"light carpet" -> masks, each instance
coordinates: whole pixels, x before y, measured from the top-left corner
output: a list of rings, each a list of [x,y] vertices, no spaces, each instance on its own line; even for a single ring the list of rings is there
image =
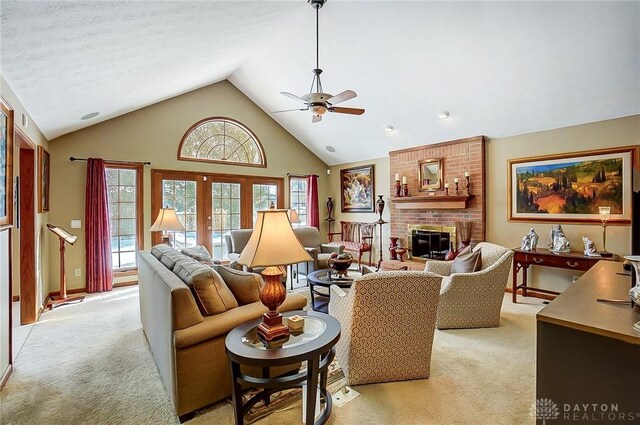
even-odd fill
[[[35,325],[16,359],[15,369],[0,396],[0,424],[178,424],[142,331],[139,315],[137,286],[89,297],[82,303],[61,307],[43,314],[41,321]],[[513,305],[506,294],[500,328],[436,331],[430,379],[358,386],[361,396],[342,407],[334,407],[330,424],[534,424],[530,411],[535,397],[535,314],[543,306],[539,300],[528,298],[525,302]],[[233,424],[233,415],[230,403],[223,401],[201,410],[188,424]],[[301,424],[301,408],[299,404],[287,410],[276,412],[254,424]]]

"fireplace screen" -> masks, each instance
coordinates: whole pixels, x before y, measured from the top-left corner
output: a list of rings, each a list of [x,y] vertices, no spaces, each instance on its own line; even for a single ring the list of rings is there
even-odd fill
[[[447,232],[428,230],[413,230],[411,235],[412,249],[412,255],[414,258],[433,259],[443,260],[450,247],[450,234]]]

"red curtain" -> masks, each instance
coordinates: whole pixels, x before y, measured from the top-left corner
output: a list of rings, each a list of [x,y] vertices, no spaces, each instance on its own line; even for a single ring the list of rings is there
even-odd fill
[[[85,232],[86,254],[86,279],[87,293],[111,291],[113,281],[110,238],[110,224],[109,219],[105,164],[104,159],[89,158],[87,167],[85,209]]]
[[[320,225],[319,213],[318,190],[318,175],[311,175],[308,177],[307,192],[307,220],[309,226],[313,226],[319,229]]]

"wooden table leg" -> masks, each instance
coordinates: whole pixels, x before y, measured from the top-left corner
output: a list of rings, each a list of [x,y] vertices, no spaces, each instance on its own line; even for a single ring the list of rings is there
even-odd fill
[[[267,367],[263,367],[262,370],[262,377],[266,379],[270,378],[270,368]],[[270,402],[270,395],[265,395],[263,399],[265,406],[269,406]]]
[[[518,264],[514,260],[513,264],[513,268],[512,275],[513,273],[512,288],[512,303],[517,303],[517,293],[518,285],[517,281],[518,275]]]
[[[528,296],[527,291],[527,276],[528,266],[524,266],[523,264],[522,270],[523,274],[523,279],[522,294],[525,298],[526,297]]]
[[[243,425],[244,423],[242,400],[242,389],[240,384],[237,379],[241,373],[239,364],[232,361],[230,361],[231,372],[232,386],[232,403],[234,411],[235,423],[237,425]]]
[[[315,411],[317,392],[319,363],[320,359],[318,356],[314,356],[313,358],[307,361],[307,391],[305,403],[306,403],[306,419],[305,423],[308,425],[315,423]]]

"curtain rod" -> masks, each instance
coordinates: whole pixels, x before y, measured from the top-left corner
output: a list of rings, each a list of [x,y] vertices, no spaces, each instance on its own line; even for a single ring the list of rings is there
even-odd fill
[[[141,163],[139,162],[131,161],[113,160],[105,160],[106,162],[115,163],[122,163],[126,164]],[[70,157],[69,160],[73,162],[74,161],[86,161],[89,159],[87,158],[82,158]],[[151,165],[151,162],[142,162],[143,165]]]
[[[319,177],[319,175],[315,174],[303,175],[299,174],[287,173],[287,176],[292,177],[305,177],[314,176]]]

